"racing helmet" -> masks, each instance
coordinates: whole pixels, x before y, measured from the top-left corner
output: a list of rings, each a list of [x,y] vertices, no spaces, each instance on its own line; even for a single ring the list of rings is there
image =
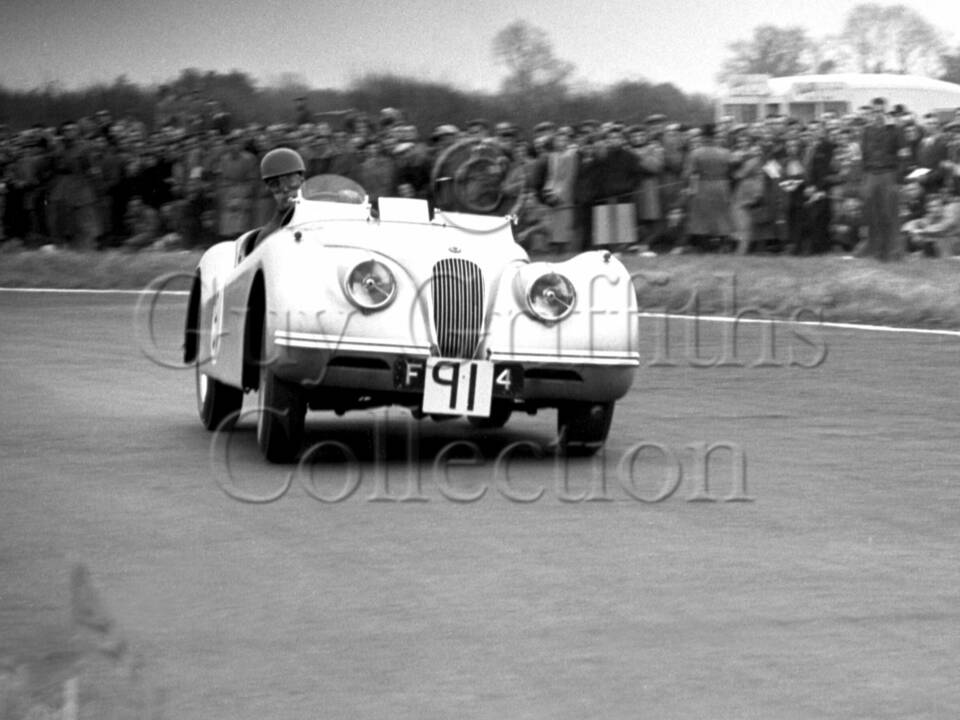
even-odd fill
[[[305,173],[306,169],[302,158],[297,152],[289,148],[280,147],[266,153],[260,163],[260,169],[261,179],[265,181],[271,178],[298,172]]]

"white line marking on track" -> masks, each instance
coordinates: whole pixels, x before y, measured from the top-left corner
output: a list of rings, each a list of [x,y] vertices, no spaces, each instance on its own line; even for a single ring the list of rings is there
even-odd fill
[[[109,294],[140,295],[147,289],[138,290],[122,289],[71,289],[49,288],[10,288],[0,287],[0,292],[13,293],[52,294]],[[189,294],[189,291],[162,290],[160,294],[171,295],[180,295],[185,296]],[[149,293],[154,291],[147,290]]]
[[[736,318],[725,316],[703,315],[696,318],[708,322],[730,323],[737,321],[747,324],[765,323],[771,321],[781,324],[791,323],[806,326],[874,332],[881,332],[905,334],[921,334],[960,337],[960,330],[899,327],[836,322],[795,321],[781,318]],[[25,288],[10,288],[0,287],[0,293],[63,294],[106,294],[139,295],[148,290],[110,289],[103,290],[93,289]],[[637,316],[648,318],[664,318],[682,320],[692,320],[695,316],[671,314],[642,312]],[[188,291],[161,290],[161,294],[167,295],[184,296],[190,295]]]
[[[753,324],[764,323],[772,321],[779,324],[794,324],[802,326],[818,327],[834,329],[845,329],[877,332],[936,335],[956,337],[960,337],[960,330],[918,328],[871,325],[839,322],[799,321],[782,318],[736,318],[728,316],[722,316],[706,315],[697,317],[686,315],[640,312],[639,317],[685,320],[697,319],[709,322],[732,323],[736,321],[747,324]]]

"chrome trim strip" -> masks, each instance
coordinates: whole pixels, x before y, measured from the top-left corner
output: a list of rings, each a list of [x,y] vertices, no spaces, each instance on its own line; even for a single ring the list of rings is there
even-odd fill
[[[568,353],[561,355],[550,353],[543,353],[529,352],[525,353],[491,352],[488,359],[497,362],[516,362],[546,364],[577,365],[616,366],[636,367],[640,365],[639,353],[626,354],[608,352],[580,353]]]
[[[354,337],[314,333],[296,332],[276,330],[274,336],[275,343],[280,346],[313,349],[375,353],[391,353],[426,357],[430,355],[430,348],[426,345],[417,345]]]

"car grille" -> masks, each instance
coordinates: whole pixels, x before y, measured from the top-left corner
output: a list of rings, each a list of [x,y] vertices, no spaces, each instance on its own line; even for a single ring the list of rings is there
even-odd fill
[[[433,294],[434,322],[440,354],[444,357],[471,358],[477,350],[483,325],[483,306],[484,286],[483,277],[479,266],[470,261],[456,258],[448,258],[439,261],[433,268]]]

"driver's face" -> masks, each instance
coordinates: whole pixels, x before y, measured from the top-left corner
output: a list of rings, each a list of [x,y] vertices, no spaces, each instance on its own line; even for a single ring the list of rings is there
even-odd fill
[[[273,195],[277,204],[283,207],[288,206],[296,196],[303,181],[303,177],[302,173],[296,172],[272,178],[266,181],[267,187]]]

